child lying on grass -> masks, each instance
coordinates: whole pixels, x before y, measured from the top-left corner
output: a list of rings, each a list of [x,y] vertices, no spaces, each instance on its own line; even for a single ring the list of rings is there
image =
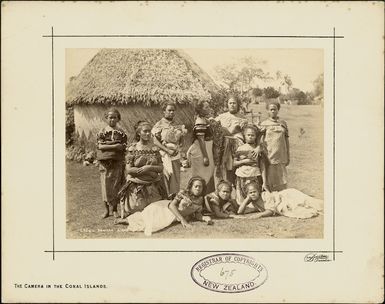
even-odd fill
[[[316,216],[322,212],[323,208],[323,201],[309,196],[293,188],[287,189],[277,192],[264,192],[259,196],[256,184],[251,183],[246,186],[247,197],[246,198],[238,210],[239,214],[254,212],[258,212],[247,218],[258,218],[272,216],[276,214],[294,218],[310,218]]]
[[[216,191],[211,193],[206,196],[205,201],[204,211],[218,218],[240,218],[236,214],[239,207],[235,200],[231,199],[231,194],[232,186],[230,182],[222,180],[217,184]]]

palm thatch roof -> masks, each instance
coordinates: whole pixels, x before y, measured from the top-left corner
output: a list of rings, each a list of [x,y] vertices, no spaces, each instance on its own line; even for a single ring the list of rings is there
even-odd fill
[[[211,100],[211,92],[217,91],[217,87],[209,75],[202,70],[187,54],[180,50],[168,49],[101,49],[82,70],[78,76],[70,81],[66,89],[66,99],[69,104],[109,104],[122,105],[132,103],[139,103],[149,106],[169,101],[184,104],[194,101]]]

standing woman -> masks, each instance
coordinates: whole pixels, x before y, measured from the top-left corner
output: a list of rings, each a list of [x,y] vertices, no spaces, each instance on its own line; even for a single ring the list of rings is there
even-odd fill
[[[97,137],[97,158],[99,162],[99,169],[101,177],[101,183],[102,197],[105,207],[103,218],[109,217],[110,213],[109,207],[112,206],[114,216],[117,217],[118,192],[124,182],[124,158],[127,142],[127,135],[122,129],[117,126],[117,123],[121,120],[121,116],[118,110],[111,108],[104,115],[108,125],[98,132]]]
[[[198,176],[204,179],[208,189],[207,191],[211,192],[215,190],[214,177],[214,171],[215,167],[213,155],[213,132],[206,118],[209,113],[209,107],[207,102],[196,104],[195,110],[197,115],[193,129],[193,142],[187,152],[187,157],[188,161],[191,166],[191,172],[192,176]]]
[[[180,161],[181,155],[181,150],[183,143],[183,138],[187,131],[184,127],[184,125],[177,125],[174,121],[176,106],[174,103],[166,103],[163,107],[163,111],[164,117],[156,123],[151,131],[154,137],[154,144],[162,151],[160,151],[164,168],[163,172],[168,195],[179,192],[180,186],[180,171],[181,165]]]
[[[187,156],[188,162],[191,167],[191,171],[192,176],[199,176],[203,178],[207,186],[207,191],[211,192],[215,191],[214,173],[216,165],[219,165],[219,158],[223,144],[223,131],[219,123],[210,117],[212,112],[207,101],[202,102],[198,102],[195,107],[196,117],[195,124],[193,130],[193,142],[187,152]]]
[[[269,162],[267,169],[267,191],[280,191],[286,189],[287,185],[287,173],[286,166],[288,166],[290,162],[290,157],[288,127],[286,121],[279,118],[278,113],[280,109],[280,102],[272,102],[266,103],[266,109],[267,109],[269,118],[262,122],[260,127],[261,131],[265,133],[264,140],[265,145],[267,148],[267,155]]]
[[[238,147],[244,143],[243,141],[242,128],[248,124],[246,117],[240,113],[240,102],[234,95],[230,95],[227,103],[228,111],[220,115],[215,119],[220,122],[225,132],[224,147],[223,153],[220,164],[219,169],[220,174],[219,174],[221,178],[230,182],[235,186],[235,176],[233,163],[233,159],[235,152]]]
[[[137,142],[132,144],[128,149],[126,159],[126,183],[119,194],[125,198],[125,211],[132,213],[143,210],[149,204],[158,200],[164,199],[166,196],[163,185],[162,176],[163,167],[159,150],[159,148],[152,143],[151,126],[147,121],[139,121],[135,126]],[[124,216],[124,209],[121,213],[122,219]]]

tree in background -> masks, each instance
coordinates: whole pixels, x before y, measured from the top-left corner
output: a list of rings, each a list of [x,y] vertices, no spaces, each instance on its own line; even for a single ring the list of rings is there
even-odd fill
[[[284,74],[280,71],[278,70],[276,73],[276,78],[275,76],[276,83],[278,87],[279,92],[283,95],[288,93],[291,89],[293,84],[291,78],[288,74]]]
[[[257,87],[258,88],[253,88],[252,91],[253,96],[258,97],[262,96],[263,94],[263,90]]]
[[[259,91],[252,91],[257,89],[256,81],[260,80],[264,81],[272,78],[269,74],[264,72],[261,66],[267,62],[263,61],[258,61],[251,57],[243,57],[236,63],[218,66],[214,69],[216,74],[214,78],[218,81],[227,92],[236,95],[242,102],[247,110],[249,105],[255,98],[253,97],[261,96]]]
[[[215,78],[226,85],[230,91],[234,91],[245,92],[250,90],[253,86],[254,80],[259,79],[267,79],[271,76],[269,74],[264,72],[260,66],[264,64],[264,61],[258,61],[251,57],[243,57],[236,63],[219,66],[215,67],[216,76]]]
[[[320,74],[313,82],[313,90],[312,94],[314,98],[314,101],[312,101],[316,104],[323,104],[324,96],[324,74]]]
[[[272,87],[270,86],[268,87],[263,89],[263,91],[265,98],[269,99],[274,98],[278,98],[280,96],[280,92]]]

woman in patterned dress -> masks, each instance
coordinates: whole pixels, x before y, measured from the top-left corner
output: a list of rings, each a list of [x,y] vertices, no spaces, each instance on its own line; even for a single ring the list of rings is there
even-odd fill
[[[145,121],[139,121],[136,126],[136,138],[137,142],[132,144],[128,149],[126,159],[126,183],[120,192],[120,195],[124,197],[124,211],[122,207],[121,217],[124,218],[124,212],[133,213],[137,211],[141,211],[148,205],[153,202],[166,198],[166,193],[164,187],[162,176],[163,167],[159,148],[152,143],[151,136],[151,125]]]

